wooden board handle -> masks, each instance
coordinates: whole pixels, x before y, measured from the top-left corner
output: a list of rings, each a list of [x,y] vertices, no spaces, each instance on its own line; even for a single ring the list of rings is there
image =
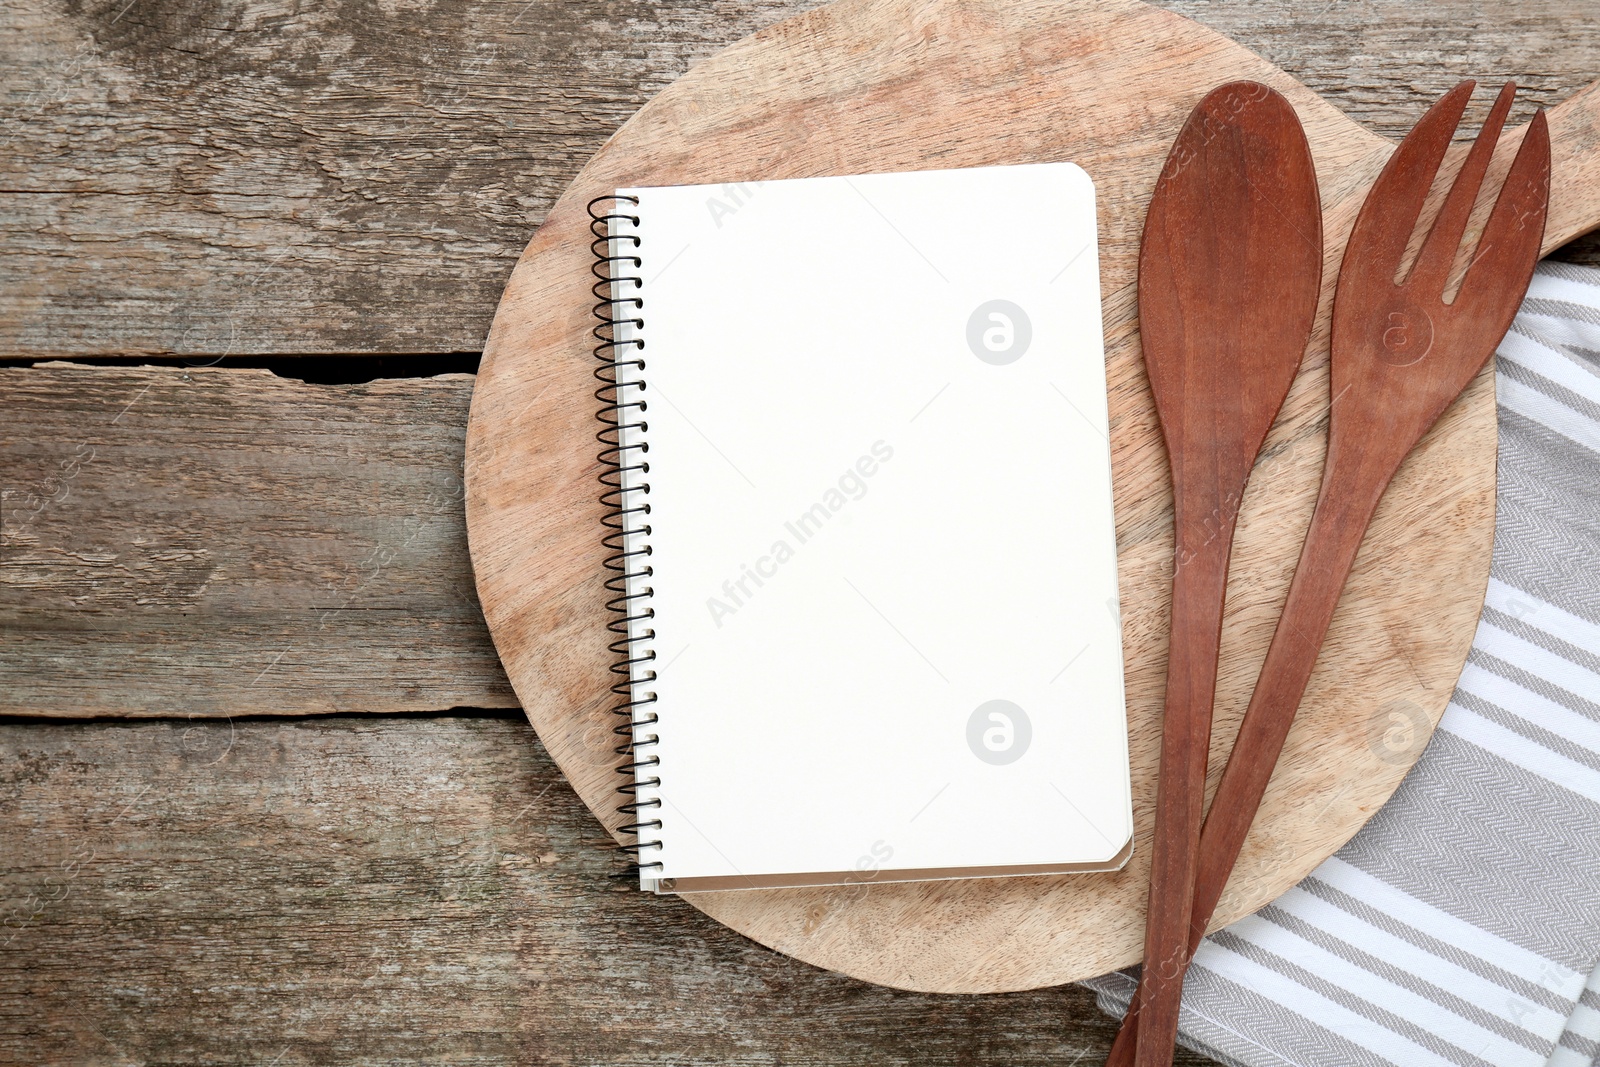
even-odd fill
[[[1596,82],[1547,112],[1552,142],[1552,176],[1550,210],[1543,250],[1546,254],[1580,236],[1600,227],[1600,82]]]

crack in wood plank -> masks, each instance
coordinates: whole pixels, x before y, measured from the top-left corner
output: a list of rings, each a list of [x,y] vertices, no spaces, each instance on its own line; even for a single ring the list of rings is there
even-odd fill
[[[479,610],[465,546],[461,472],[465,418],[473,381],[468,374],[325,387],[281,379],[262,369],[81,367],[59,364],[0,370],[9,416],[0,429],[6,464],[0,494],[0,714],[166,716],[388,712],[516,705]]]

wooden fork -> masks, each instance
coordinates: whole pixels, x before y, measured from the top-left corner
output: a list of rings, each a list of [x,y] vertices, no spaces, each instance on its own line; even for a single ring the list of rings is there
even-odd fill
[[[1550,187],[1550,139],[1542,110],[1530,123],[1456,297],[1446,303],[1446,286],[1516,90],[1511,82],[1503,88],[1408,273],[1397,283],[1404,254],[1475,83],[1466,80],[1440,99],[1399,146],[1365,200],[1344,254],[1333,313],[1329,444],[1320,494],[1286,603],[1203,830],[1190,919],[1189,955],[1203,937],[1268,783],[1367,527],[1401,462],[1482,368],[1508,330],[1529,285],[1544,234]],[[1107,1065],[1169,1063],[1173,1048],[1145,1047],[1150,1028],[1139,1029],[1139,1015],[1152,1010],[1154,997],[1134,998]],[[1155,997],[1178,997],[1182,982],[1156,982]]]

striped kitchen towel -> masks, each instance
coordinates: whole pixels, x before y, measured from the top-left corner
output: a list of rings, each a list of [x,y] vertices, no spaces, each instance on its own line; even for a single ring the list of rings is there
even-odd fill
[[[1491,582],[1472,650],[1448,709],[1423,756],[1391,800],[1350,843],[1283,898],[1204,941],[1184,986],[1182,1043],[1234,1067],[1591,1067],[1600,1048],[1600,270],[1544,262],[1498,355],[1499,454],[1496,537]],[[1135,987],[1132,975],[1118,972],[1090,982],[1104,1010],[1121,1016]]]

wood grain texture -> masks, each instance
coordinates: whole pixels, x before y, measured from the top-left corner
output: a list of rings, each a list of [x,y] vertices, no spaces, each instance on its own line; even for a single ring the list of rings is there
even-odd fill
[[[465,554],[460,469],[471,375],[330,387],[282,379],[264,370],[52,366],[0,369],[0,452],[6,459],[0,494],[0,715],[201,716],[438,710],[456,706],[513,707],[516,702],[487,638]]]
[[[1184,960],[1187,956],[1229,565],[1237,511],[1264,441],[1298,373],[1316,317],[1325,255],[1316,172],[1301,124],[1289,101],[1257,81],[1218,86],[1197,103],[1174,141],[1156,182],[1140,237],[1137,280],[1140,344],[1171,472],[1175,552],[1144,945],[1137,1055],[1147,1065],[1170,1060],[1177,1027]]]
[[[814,6],[814,0],[706,0],[692,4],[618,0],[390,0],[378,5],[297,7],[252,0],[53,0],[0,10],[0,59],[8,73],[0,92],[0,353],[12,355],[369,353],[477,351],[518,252],[572,176],[625,118],[694,62],[764,25]],[[1462,77],[1518,78],[1533,102],[1554,104],[1600,75],[1600,8],[1580,0],[1442,0],[1357,0],[1309,4],[1278,0],[1173,0],[1165,5],[1229,35],[1293,74],[1370,129],[1397,139],[1424,104]],[[1588,241],[1571,256],[1596,262],[1600,245]]]
[[[366,720],[339,717],[317,721],[6,726],[0,788],[0,1061],[19,1064],[385,1064],[403,1062],[595,1066],[668,1062],[835,1067],[1098,1063],[1113,1028],[1082,988],[976,998],[903,993],[817,970],[750,942],[675,899],[649,897],[607,881],[615,866],[596,825],[522,721],[465,718]],[[1210,1062],[1185,1054],[1182,1067]]]
[[[770,21],[809,6],[792,0],[714,0],[689,4],[610,0],[388,0],[378,5],[298,7],[254,0],[59,0],[8,6],[0,16],[8,77],[0,177],[0,238],[9,250],[0,291],[0,350],[35,353],[280,353],[477,351],[506,275],[526,237],[581,163],[630,112],[694,60]]]
[[[599,548],[580,523],[594,515],[587,200],[620,186],[1073,159],[1098,183],[1137,841],[1135,860],[1115,876],[878,886],[849,897],[807,890],[693,895],[696,905],[745,933],[816,964],[900,987],[962,993],[1027,988],[1098,974],[1138,959],[1172,551],[1170,489],[1137,347],[1132,287],[1137,228],[1166,150],[1191,105],[1220,81],[1253,77],[1285,92],[1305,123],[1319,171],[1330,264],[1324,273],[1325,306],[1345,234],[1391,147],[1258,56],[1192,23],[1136,3],[862,3],[839,3],[772,28],[704,62],[655,98],[591,161],[535,236],[508,286],[487,345],[469,425],[467,514],[480,595],[506,669],[536,727],[594,812],[616,829],[604,679]],[[1222,926],[1281,894],[1352,835],[1393,790],[1416,751],[1397,759],[1370,736],[1400,706],[1429,726],[1442,712],[1471,639],[1487,575],[1493,528],[1494,415],[1491,377],[1483,375],[1408,462],[1373,526],[1264,810],[1215,919]],[[1326,429],[1326,315],[1241,507],[1211,765],[1221,768],[1314,501]],[[1597,221],[1594,95],[1550,116],[1562,145],[1549,242],[1556,245]],[[848,920],[818,925],[819,910]]]

